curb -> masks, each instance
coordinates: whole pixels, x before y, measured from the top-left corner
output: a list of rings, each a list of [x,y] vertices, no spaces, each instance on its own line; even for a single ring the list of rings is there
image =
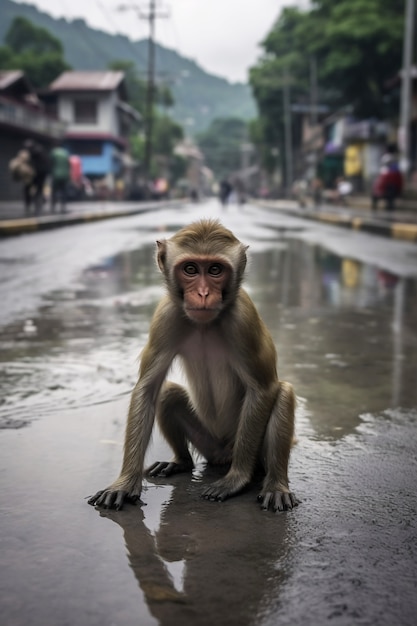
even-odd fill
[[[157,210],[169,207],[172,203],[166,203],[154,202],[133,209],[117,210],[104,210],[91,212],[46,216],[32,217],[4,220],[0,220],[0,238],[32,233],[96,221],[136,215],[153,210]],[[172,204],[177,205],[181,201],[173,201]]]
[[[395,222],[391,223],[381,220],[357,216],[352,216],[345,213],[337,213],[320,209],[313,211],[306,209],[278,207],[268,203],[257,202],[258,206],[269,209],[280,211],[286,214],[314,221],[319,221],[326,224],[347,228],[393,239],[417,243],[417,224],[412,224],[404,222]]]
[[[311,219],[316,219],[321,222],[339,225],[355,230],[390,238],[412,242],[417,242],[417,224],[399,223],[401,222],[392,223],[388,223],[381,221],[358,217],[336,216],[338,215],[321,212],[317,214],[317,218],[308,216]]]

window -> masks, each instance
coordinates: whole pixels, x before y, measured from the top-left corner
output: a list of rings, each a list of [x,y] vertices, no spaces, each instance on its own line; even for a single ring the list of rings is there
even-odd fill
[[[92,99],[84,99],[80,100],[74,100],[74,121],[79,124],[93,124],[97,123],[97,101]]]

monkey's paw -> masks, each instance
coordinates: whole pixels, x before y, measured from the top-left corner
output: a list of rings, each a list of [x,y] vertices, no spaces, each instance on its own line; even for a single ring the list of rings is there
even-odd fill
[[[140,504],[144,504],[140,497],[141,493],[141,489],[136,487],[131,489],[118,489],[110,487],[99,491],[93,496],[88,499],[88,504],[108,509],[113,509],[118,511],[122,509],[125,503]]]
[[[192,472],[194,465],[191,460],[185,460],[180,462],[160,462],[158,461],[152,464],[145,472],[148,476],[153,477],[166,477],[175,474],[187,472]]]
[[[248,481],[236,476],[231,476],[228,474],[223,478],[213,483],[202,492],[201,497],[208,500],[215,501],[222,501],[240,492],[246,485]]]
[[[257,498],[259,502],[261,502],[261,510],[267,510],[271,509],[275,512],[280,511],[280,512],[284,511],[291,510],[295,507],[298,506],[299,502],[294,495],[290,492],[272,491],[274,492],[269,491],[267,492],[261,492]]]

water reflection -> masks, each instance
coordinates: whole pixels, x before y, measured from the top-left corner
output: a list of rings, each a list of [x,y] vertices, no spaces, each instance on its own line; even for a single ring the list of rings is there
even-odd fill
[[[357,426],[361,412],[376,412],[394,406],[412,407],[417,404],[416,368],[417,360],[415,321],[417,317],[416,280],[400,277],[350,258],[342,258],[301,240],[281,238],[264,249],[255,246],[251,256],[246,285],[277,342],[281,377],[292,381],[298,394],[306,400],[317,436],[335,438],[352,431]],[[0,426],[17,427],[47,411],[52,413],[58,407],[81,406],[109,400],[129,392],[135,381],[137,356],[146,339],[151,315],[163,291],[162,281],[154,260],[154,245],[149,245],[106,258],[100,263],[87,267],[65,291],[55,291],[48,294],[37,314],[30,319],[18,320],[0,330],[0,376],[3,392],[0,408]]]
[[[310,246],[301,241],[289,240],[287,246],[253,255],[249,286],[262,315],[273,333],[278,346],[280,376],[293,382],[299,395],[306,398],[313,426],[318,437],[336,438],[353,431],[359,423],[361,413],[368,411],[377,412],[393,406],[412,407],[416,405],[417,336],[415,322],[417,318],[416,280],[403,278],[349,258],[343,259],[317,246]]]
[[[0,427],[18,427],[46,412],[55,412],[57,408],[80,406],[111,400],[130,391],[135,381],[139,351],[146,339],[149,321],[156,302],[163,292],[155,265],[153,248],[151,246],[105,259],[101,264],[87,267],[73,284],[64,290],[49,292],[36,316],[29,320],[18,320],[0,330],[0,377],[3,393],[0,402]]]
[[[149,507],[140,508],[128,506],[124,512],[101,511],[101,515],[110,519],[122,527],[130,566],[143,593],[150,612],[162,626],[180,623],[208,625],[225,622],[225,610],[227,606],[227,623],[242,626],[258,623],[264,609],[269,606],[272,589],[275,597],[284,581],[289,577],[291,570],[291,545],[289,528],[291,515],[274,515],[262,512],[255,502],[257,489],[223,503],[211,503],[200,500],[201,483],[192,481],[186,476],[178,476],[169,487],[150,487]],[[155,508],[158,512],[156,521],[150,508],[154,503],[159,500]],[[207,472],[202,480],[213,480],[217,477]]]

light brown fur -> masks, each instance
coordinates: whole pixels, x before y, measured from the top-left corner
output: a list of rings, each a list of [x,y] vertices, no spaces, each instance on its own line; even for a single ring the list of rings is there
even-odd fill
[[[126,430],[124,456],[121,473],[116,481],[90,498],[89,504],[120,509],[125,501],[140,500],[144,460],[156,415],[161,430],[174,452],[174,459],[169,462],[155,462],[146,472],[151,476],[164,476],[193,469],[193,463],[189,448],[190,443],[211,463],[231,465],[227,474],[204,490],[202,496],[210,500],[223,500],[241,491],[250,481],[256,467],[264,467],[265,478],[259,498],[262,508],[276,510],[290,509],[298,503],[289,490],[287,473],[291,444],[293,439],[295,401],[292,385],[278,380],[276,365],[276,351],[271,337],[249,296],[240,286],[246,264],[246,249],[232,233],[215,221],[203,220],[181,230],[169,240],[158,242],[157,262],[166,280],[167,294],[158,305],[151,324],[149,339],[142,356],[138,381],[132,393]],[[181,359],[189,386],[189,392],[178,385],[165,381],[168,370],[175,356]]]

